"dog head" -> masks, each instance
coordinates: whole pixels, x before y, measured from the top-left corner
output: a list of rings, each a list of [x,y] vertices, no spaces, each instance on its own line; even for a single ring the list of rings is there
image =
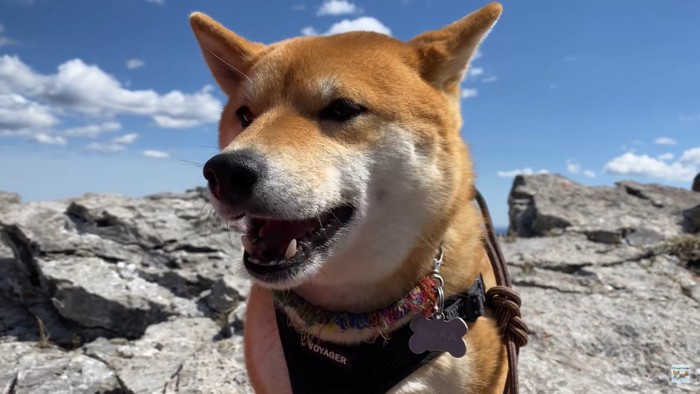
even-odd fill
[[[251,42],[230,31],[204,14],[194,12],[189,19],[206,61],[220,87],[228,96],[219,127],[220,153],[209,160],[203,170],[210,188],[210,201],[222,219],[243,223],[244,266],[251,276],[266,287],[292,288],[310,281],[327,285],[376,281],[396,275],[417,250],[432,255],[457,205],[463,203],[474,182],[466,148],[460,137],[459,85],[474,51],[501,14],[501,6],[495,2],[442,29],[422,34],[406,43],[374,32],[354,32],[322,37],[300,37],[269,45]]]

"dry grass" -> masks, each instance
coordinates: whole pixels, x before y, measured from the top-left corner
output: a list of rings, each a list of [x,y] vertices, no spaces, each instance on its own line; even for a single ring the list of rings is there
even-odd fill
[[[50,338],[50,334],[47,329],[44,323],[40,317],[36,315],[32,315],[35,317],[37,323],[38,331],[39,338],[36,345],[40,348],[47,348],[51,346]]]
[[[662,254],[667,254],[675,256],[681,261],[687,264],[691,267],[700,268],[700,236],[696,235],[684,235],[666,241],[659,246],[660,250],[656,251]]]

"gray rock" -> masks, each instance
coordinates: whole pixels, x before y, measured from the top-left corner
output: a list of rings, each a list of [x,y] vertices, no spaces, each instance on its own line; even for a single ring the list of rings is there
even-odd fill
[[[242,335],[244,330],[244,321],[247,308],[247,303],[240,303],[228,316],[228,322],[231,328],[232,333]]]
[[[591,241],[583,234],[567,233],[560,236],[537,238],[528,238],[520,239],[515,243],[503,243],[502,247],[506,260],[512,265],[524,267],[530,266],[568,273],[572,273],[583,267],[595,265],[612,265],[631,260],[638,260],[650,253],[639,248],[628,245],[610,245]]]
[[[26,343],[20,342],[0,344],[0,351],[3,355],[0,365],[0,387],[3,393],[51,393],[64,394],[80,392],[85,393],[102,393],[123,391],[115,373],[100,361],[76,352],[67,352],[50,347],[42,348]]]
[[[543,236],[564,230],[586,234],[592,241],[619,245],[631,232],[640,231],[656,234],[655,238],[668,238],[683,233],[683,211],[700,204],[700,195],[686,190],[657,185],[644,185],[628,181],[618,183],[615,188],[605,187],[586,187],[559,175],[543,174],[530,176],[516,176],[509,198],[509,233],[522,237]]]
[[[179,370],[165,385],[164,392],[171,393],[204,393],[208,394],[249,393],[254,392],[249,384],[243,361],[243,345],[241,337],[234,337],[213,343],[208,343],[184,362]]]
[[[101,360],[113,370],[121,379],[126,389],[139,393],[163,392],[164,388],[168,385],[172,377],[177,375],[186,361],[203,351],[206,345],[215,343],[214,340],[220,329],[211,319],[201,318],[180,318],[172,321],[151,325],[146,331],[142,338],[132,341],[114,339],[110,340],[102,338],[85,345],[84,350],[86,355]],[[201,353],[203,357],[208,357],[208,353]]]
[[[99,257],[57,259],[47,262],[38,259],[43,281],[47,287],[54,289],[52,301],[57,311],[64,317],[86,327],[100,327],[127,337],[138,337],[152,324],[163,321],[169,316],[177,314],[183,316],[201,316],[193,300],[179,298],[163,287],[145,280],[127,269],[122,272],[114,265],[105,264]]]
[[[700,232],[700,205],[691,208],[683,211],[684,219],[684,226],[687,231],[691,233],[695,233]]]
[[[677,388],[671,385],[669,373],[670,365],[680,363],[696,365],[700,362],[700,331],[687,329],[700,323],[700,305],[698,301],[696,277],[681,265],[676,258],[662,255],[638,258],[634,256],[614,262],[585,265],[575,270],[562,270],[560,265],[540,264],[525,265],[517,259],[511,267],[511,274],[523,300],[522,314],[531,329],[529,345],[521,350],[520,368],[521,384],[524,392],[536,392],[579,393],[582,387],[590,387],[593,392],[674,392]],[[504,253],[511,256],[524,254],[520,249],[529,250],[528,242],[537,239],[523,239],[516,242],[503,244]]]
[[[220,312],[227,312],[236,308],[237,305],[248,298],[250,287],[250,283],[247,279],[243,279],[232,275],[226,275],[213,284],[210,295],[206,299],[207,304],[215,311]]]
[[[168,193],[136,199],[112,195],[89,195],[65,201],[21,203],[18,196],[0,192],[0,370],[0,392],[19,392],[252,393],[245,374],[242,346],[246,305],[250,283],[240,273],[240,239],[210,217],[202,189],[181,193]],[[522,392],[595,393],[698,391],[699,383],[671,386],[669,372],[671,363],[700,365],[700,318],[697,261],[699,237],[690,233],[700,194],[668,187],[622,182],[615,187],[585,187],[559,176],[517,177],[510,199],[512,241],[502,243],[514,283],[523,298],[522,314],[532,330],[529,345],[521,350],[520,372]]]

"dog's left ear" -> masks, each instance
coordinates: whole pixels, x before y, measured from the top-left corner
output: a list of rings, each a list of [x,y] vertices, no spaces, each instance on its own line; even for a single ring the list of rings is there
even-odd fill
[[[470,60],[481,42],[499,18],[502,12],[502,6],[498,3],[492,3],[439,30],[427,32],[417,36],[408,42],[418,51],[422,63],[421,67],[422,77],[435,86],[453,95],[459,95],[459,84],[463,77]]]

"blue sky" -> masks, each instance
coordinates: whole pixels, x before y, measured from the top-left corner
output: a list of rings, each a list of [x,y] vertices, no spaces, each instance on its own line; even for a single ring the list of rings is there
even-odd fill
[[[78,196],[86,192],[115,192],[135,196],[164,191],[178,191],[204,184],[200,169],[189,162],[203,163],[216,152],[216,123],[223,99],[207,69],[186,20],[190,11],[202,10],[248,39],[267,43],[303,34],[323,34],[354,29],[375,29],[405,40],[421,32],[441,27],[488,3],[483,1],[391,0],[326,1],[142,0],[0,0],[0,190],[19,192],[26,201]],[[477,182],[489,201],[498,226],[507,225],[507,196],[514,173],[549,171],[588,185],[609,185],[623,179],[662,183],[687,188],[700,168],[700,34],[700,1],[624,1],[504,0],[505,13],[484,44],[463,85],[464,136],[469,141],[479,177]]]

